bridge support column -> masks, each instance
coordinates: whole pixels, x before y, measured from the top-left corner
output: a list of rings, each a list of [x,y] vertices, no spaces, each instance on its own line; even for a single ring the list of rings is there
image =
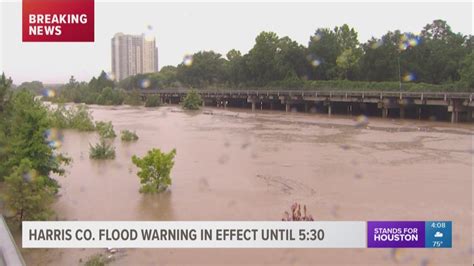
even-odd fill
[[[421,120],[422,108],[420,105],[417,109],[417,115],[419,120]]]
[[[254,101],[251,102],[252,106],[252,111],[255,111],[256,109],[256,102]]]
[[[260,101],[260,110],[263,110],[263,103],[264,102]]]
[[[203,107],[207,106],[205,104],[205,100],[202,100],[202,107]]]
[[[351,115],[352,117],[353,113],[352,108],[352,104],[349,104],[347,107],[347,113]]]
[[[451,123],[457,123],[459,119],[459,108],[457,102],[454,100],[453,99],[448,107],[448,112],[451,112]]]
[[[473,112],[472,109],[468,109],[467,112],[467,119],[466,117],[467,122],[472,122],[472,116]]]
[[[224,109],[228,108],[227,107],[227,105],[228,101],[223,101]]]
[[[273,102],[270,102],[270,110],[273,110]]]
[[[406,107],[402,106],[400,108],[400,118],[403,119],[405,118],[405,108]]]
[[[451,123],[457,123],[458,121],[459,116],[459,112],[455,110],[454,109],[451,113]]]
[[[304,109],[305,113],[307,113],[309,109],[309,106],[307,102],[305,102],[304,105]]]
[[[389,109],[387,107],[383,107],[382,110],[382,116],[383,118],[387,118],[388,116]]]
[[[330,103],[328,105],[328,116],[331,116],[332,114],[332,107]]]
[[[285,107],[285,111],[288,112],[292,111],[291,110],[291,105],[288,103],[286,103]]]

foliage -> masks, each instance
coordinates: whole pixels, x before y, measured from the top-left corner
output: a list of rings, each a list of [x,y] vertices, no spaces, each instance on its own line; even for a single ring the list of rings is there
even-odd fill
[[[106,257],[105,255],[101,254],[96,254],[88,258],[84,265],[87,266],[104,266],[111,263],[113,260],[113,258]]]
[[[40,220],[46,220],[52,213],[49,207],[54,198],[54,189],[48,185],[48,177],[40,175],[33,167],[33,163],[28,159],[23,159],[18,166],[13,167],[13,172],[5,178],[5,183],[6,189],[3,195],[7,208],[14,214],[12,218],[16,221],[20,222],[25,220],[29,221]]]
[[[470,88],[474,88],[474,52],[472,52],[463,60],[460,74],[461,76],[461,80],[465,86]]]
[[[161,100],[160,95],[149,95],[151,96],[147,96],[145,103],[145,107],[159,107],[161,104]]]
[[[2,195],[5,201],[6,208],[12,211],[15,221],[30,220],[45,220],[52,212],[49,207],[59,188],[58,182],[50,177],[51,172],[61,176],[66,173],[62,167],[71,160],[56,150],[57,146],[53,144],[48,133],[51,129],[51,121],[48,117],[48,109],[39,101],[35,100],[33,93],[26,89],[20,89],[14,93],[10,92],[11,80],[7,80],[3,74],[0,80],[1,105],[0,116],[0,181],[5,181],[5,188]]]
[[[38,81],[33,81],[29,82],[25,82],[21,83],[18,87],[18,89],[25,89],[37,94],[39,94],[44,88],[44,86],[42,82]]]
[[[111,121],[105,122],[101,121],[97,121],[99,122],[96,122],[95,127],[99,134],[101,138],[106,138],[104,139],[111,138],[115,138],[116,136],[116,134],[114,130],[113,125]]]
[[[199,110],[202,104],[202,99],[199,93],[195,90],[190,90],[185,97],[183,101],[183,106],[185,109],[192,110]]]
[[[115,157],[115,149],[110,142],[102,138],[101,138],[99,142],[94,145],[90,145],[89,153],[89,157],[92,159],[104,160],[109,159],[114,159]]]
[[[121,140],[124,141],[129,142],[133,141],[137,141],[139,138],[135,131],[124,130],[122,131],[121,132]]]
[[[289,212],[285,211],[285,217],[281,219],[283,220],[281,221],[314,221],[312,215],[307,214],[307,212],[306,205],[303,206],[303,214],[301,211],[301,205],[295,202],[291,207],[291,211],[290,209],[291,215]]]
[[[128,92],[124,93],[124,97],[123,104],[134,106],[137,106],[142,105],[142,102],[139,89],[138,91],[135,89]]]
[[[60,154],[55,153],[55,147],[51,145],[46,138],[46,134],[51,128],[51,123],[47,116],[47,109],[38,101],[34,99],[34,95],[30,92],[26,90],[21,90],[20,92],[13,94],[11,101],[6,111],[7,120],[3,122],[6,126],[3,129],[8,145],[6,149],[8,153],[5,159],[0,162],[1,173],[9,174],[7,169],[12,169],[20,164],[23,159],[29,159],[32,165],[32,168],[36,170],[40,176],[45,176],[48,180],[47,184],[57,189],[58,185],[54,179],[49,178],[49,174],[52,172],[60,175],[64,175],[64,169],[60,168],[62,164],[67,164],[70,160]]]
[[[115,89],[110,88],[112,87],[105,87],[100,93],[97,99],[96,104],[103,105],[120,105],[124,102],[124,98],[125,98],[124,94],[122,91]]]
[[[213,51],[202,51],[194,54],[188,62],[184,62],[179,65],[177,69],[177,78],[185,84],[197,87],[205,87],[210,86],[221,83],[225,80],[224,76],[225,74],[224,69],[225,59],[220,56],[222,55]]]
[[[91,114],[88,109],[87,105],[77,105],[66,108],[63,104],[59,104],[57,108],[49,111],[49,116],[51,123],[52,127],[60,129],[76,129],[82,131],[91,131],[95,130],[95,128]]]
[[[170,176],[171,170],[174,165],[174,158],[176,154],[176,150],[174,149],[168,153],[164,153],[159,149],[153,149],[148,151],[147,155],[142,158],[140,158],[134,155],[132,158],[132,162],[140,169],[137,174],[140,179],[141,186],[140,191],[142,193],[153,193],[160,192],[166,190],[169,185],[171,185],[171,178]]]

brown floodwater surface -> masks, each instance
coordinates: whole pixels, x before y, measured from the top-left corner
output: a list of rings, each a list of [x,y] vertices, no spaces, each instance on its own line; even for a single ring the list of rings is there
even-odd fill
[[[361,265],[447,265],[452,264],[465,265],[471,263],[472,251],[471,245],[472,189],[471,175],[473,152],[472,140],[473,126],[464,124],[457,125],[423,121],[370,119],[368,127],[357,127],[354,118],[311,114],[275,112],[251,112],[241,109],[206,109],[196,112],[184,112],[177,106],[167,106],[158,108],[90,106],[94,119],[113,122],[117,134],[124,129],[135,130],[140,139],[133,143],[122,143],[119,136],[115,139],[116,159],[107,161],[89,160],[89,144],[99,141],[97,134],[65,130],[61,150],[73,159],[65,177],[56,177],[61,185],[60,195],[54,206],[57,220],[153,221],[232,220],[280,220],[293,202],[305,203],[316,220],[334,221],[355,220],[453,220],[453,249],[123,249],[112,265],[228,265],[232,264],[259,265],[314,265],[318,264]],[[139,181],[136,175],[137,169],[131,162],[132,155],[142,156],[152,148],[159,148],[164,151],[177,150],[170,190],[157,195],[144,195],[139,193]],[[77,265],[92,254],[105,251],[94,249],[23,249],[23,254],[28,265]]]

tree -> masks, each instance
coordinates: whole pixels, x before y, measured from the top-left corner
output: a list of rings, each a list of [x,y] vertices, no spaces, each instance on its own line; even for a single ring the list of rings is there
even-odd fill
[[[465,84],[466,87],[470,88],[474,88],[474,52],[472,52],[463,60],[462,65],[462,67],[460,73],[461,77],[461,81]]]
[[[421,32],[421,45],[418,45],[414,50],[420,54],[416,62],[423,71],[419,76],[418,80],[424,82],[438,84],[450,81],[456,81],[460,79],[459,70],[463,59],[470,51],[466,47],[466,37],[461,34],[452,32],[451,28],[444,20],[434,20],[431,24],[427,24]]]
[[[48,185],[48,178],[39,174],[33,167],[33,163],[28,159],[23,159],[18,166],[15,166],[12,173],[4,179],[6,188],[3,196],[5,200],[6,208],[14,214],[12,218],[18,222],[25,220],[29,221],[34,220],[46,220],[52,213],[49,207],[54,198],[54,189]]]
[[[190,90],[186,95],[183,101],[183,106],[185,109],[192,110],[198,110],[202,104],[202,99],[199,93],[195,90]]]
[[[51,145],[47,138],[47,133],[51,128],[50,120],[47,116],[47,110],[40,102],[34,99],[34,95],[30,92],[22,89],[20,92],[13,94],[9,108],[6,109],[8,120],[5,135],[8,142],[8,147],[9,153],[4,161],[0,162],[0,167],[4,170],[12,169],[20,164],[23,159],[28,159],[31,164],[31,168],[36,170],[40,176],[45,177],[48,185],[57,190],[58,186],[56,181],[49,177],[50,173],[55,173],[63,176],[65,172],[61,165],[69,163],[70,159],[66,158],[61,154],[55,152],[55,146]]]
[[[2,74],[0,77],[0,114],[3,113],[4,109],[4,107],[7,101],[7,97],[9,96],[10,90],[12,83],[11,79],[7,78],[6,77],[4,73],[2,73]]]
[[[187,63],[182,63],[178,66],[177,73],[178,79],[183,83],[191,86],[195,86],[200,88],[214,85],[222,83],[225,79],[225,73],[224,69],[225,59],[221,58],[221,54],[210,51],[203,51],[196,53],[192,57],[192,61],[190,58]]]
[[[246,68],[245,61],[240,51],[233,49],[226,54],[227,61],[226,64],[226,74],[227,80],[231,85],[238,86],[241,84],[245,83],[247,81],[246,76]]]
[[[276,58],[278,50],[279,39],[276,33],[272,32],[261,32],[256,38],[254,47],[249,52],[246,61],[249,73],[249,81],[253,84],[259,86],[263,86],[272,81],[276,80],[280,80],[284,78],[284,74],[279,71]]]
[[[140,169],[137,174],[140,179],[141,186],[140,191],[142,193],[152,193],[161,192],[167,189],[168,186],[171,185],[171,178],[170,176],[171,170],[174,165],[174,158],[176,154],[176,150],[174,149],[168,153],[164,153],[159,149],[153,149],[148,151],[147,155],[142,158],[140,158],[134,155],[132,158],[132,162]]]
[[[93,77],[88,84],[90,89],[96,91],[96,92],[100,92],[105,88],[109,87],[110,88],[114,88],[115,86],[114,80],[110,78],[105,72],[106,71],[101,71],[100,76],[99,74],[98,78]]]
[[[11,94],[10,88],[12,83],[10,79],[7,79],[4,73],[0,77],[0,181],[2,181],[4,176],[8,173],[8,170],[2,162],[6,161],[8,153],[8,141],[6,137],[7,135],[7,131],[8,127],[7,122],[7,118],[5,114],[5,110],[8,104],[8,98],[10,98],[10,92]]]
[[[360,61],[361,75],[360,79],[371,81],[397,81],[399,76],[398,73],[398,58],[400,55],[399,45],[402,34],[398,31],[393,32],[388,32],[379,39],[373,38],[363,45],[364,54]]]
[[[341,75],[343,79],[348,79],[349,75],[349,71],[353,70],[357,65],[360,57],[359,49],[355,50],[354,50],[350,48],[342,52],[343,53],[337,57],[336,61],[338,68],[342,71]]]

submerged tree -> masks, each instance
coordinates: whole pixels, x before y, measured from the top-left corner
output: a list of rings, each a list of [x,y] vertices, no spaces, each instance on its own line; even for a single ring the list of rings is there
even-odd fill
[[[183,103],[183,107],[186,109],[191,110],[196,110],[200,109],[203,100],[202,99],[199,93],[195,90],[190,90],[192,91],[189,91],[184,99]]]
[[[141,186],[140,191],[142,193],[152,193],[161,192],[167,189],[168,186],[171,185],[171,178],[170,176],[171,170],[174,165],[174,158],[176,154],[176,150],[174,149],[168,153],[164,153],[159,149],[153,149],[148,151],[147,155],[141,158],[134,155],[132,158],[132,162],[140,169],[137,174],[140,179]]]

